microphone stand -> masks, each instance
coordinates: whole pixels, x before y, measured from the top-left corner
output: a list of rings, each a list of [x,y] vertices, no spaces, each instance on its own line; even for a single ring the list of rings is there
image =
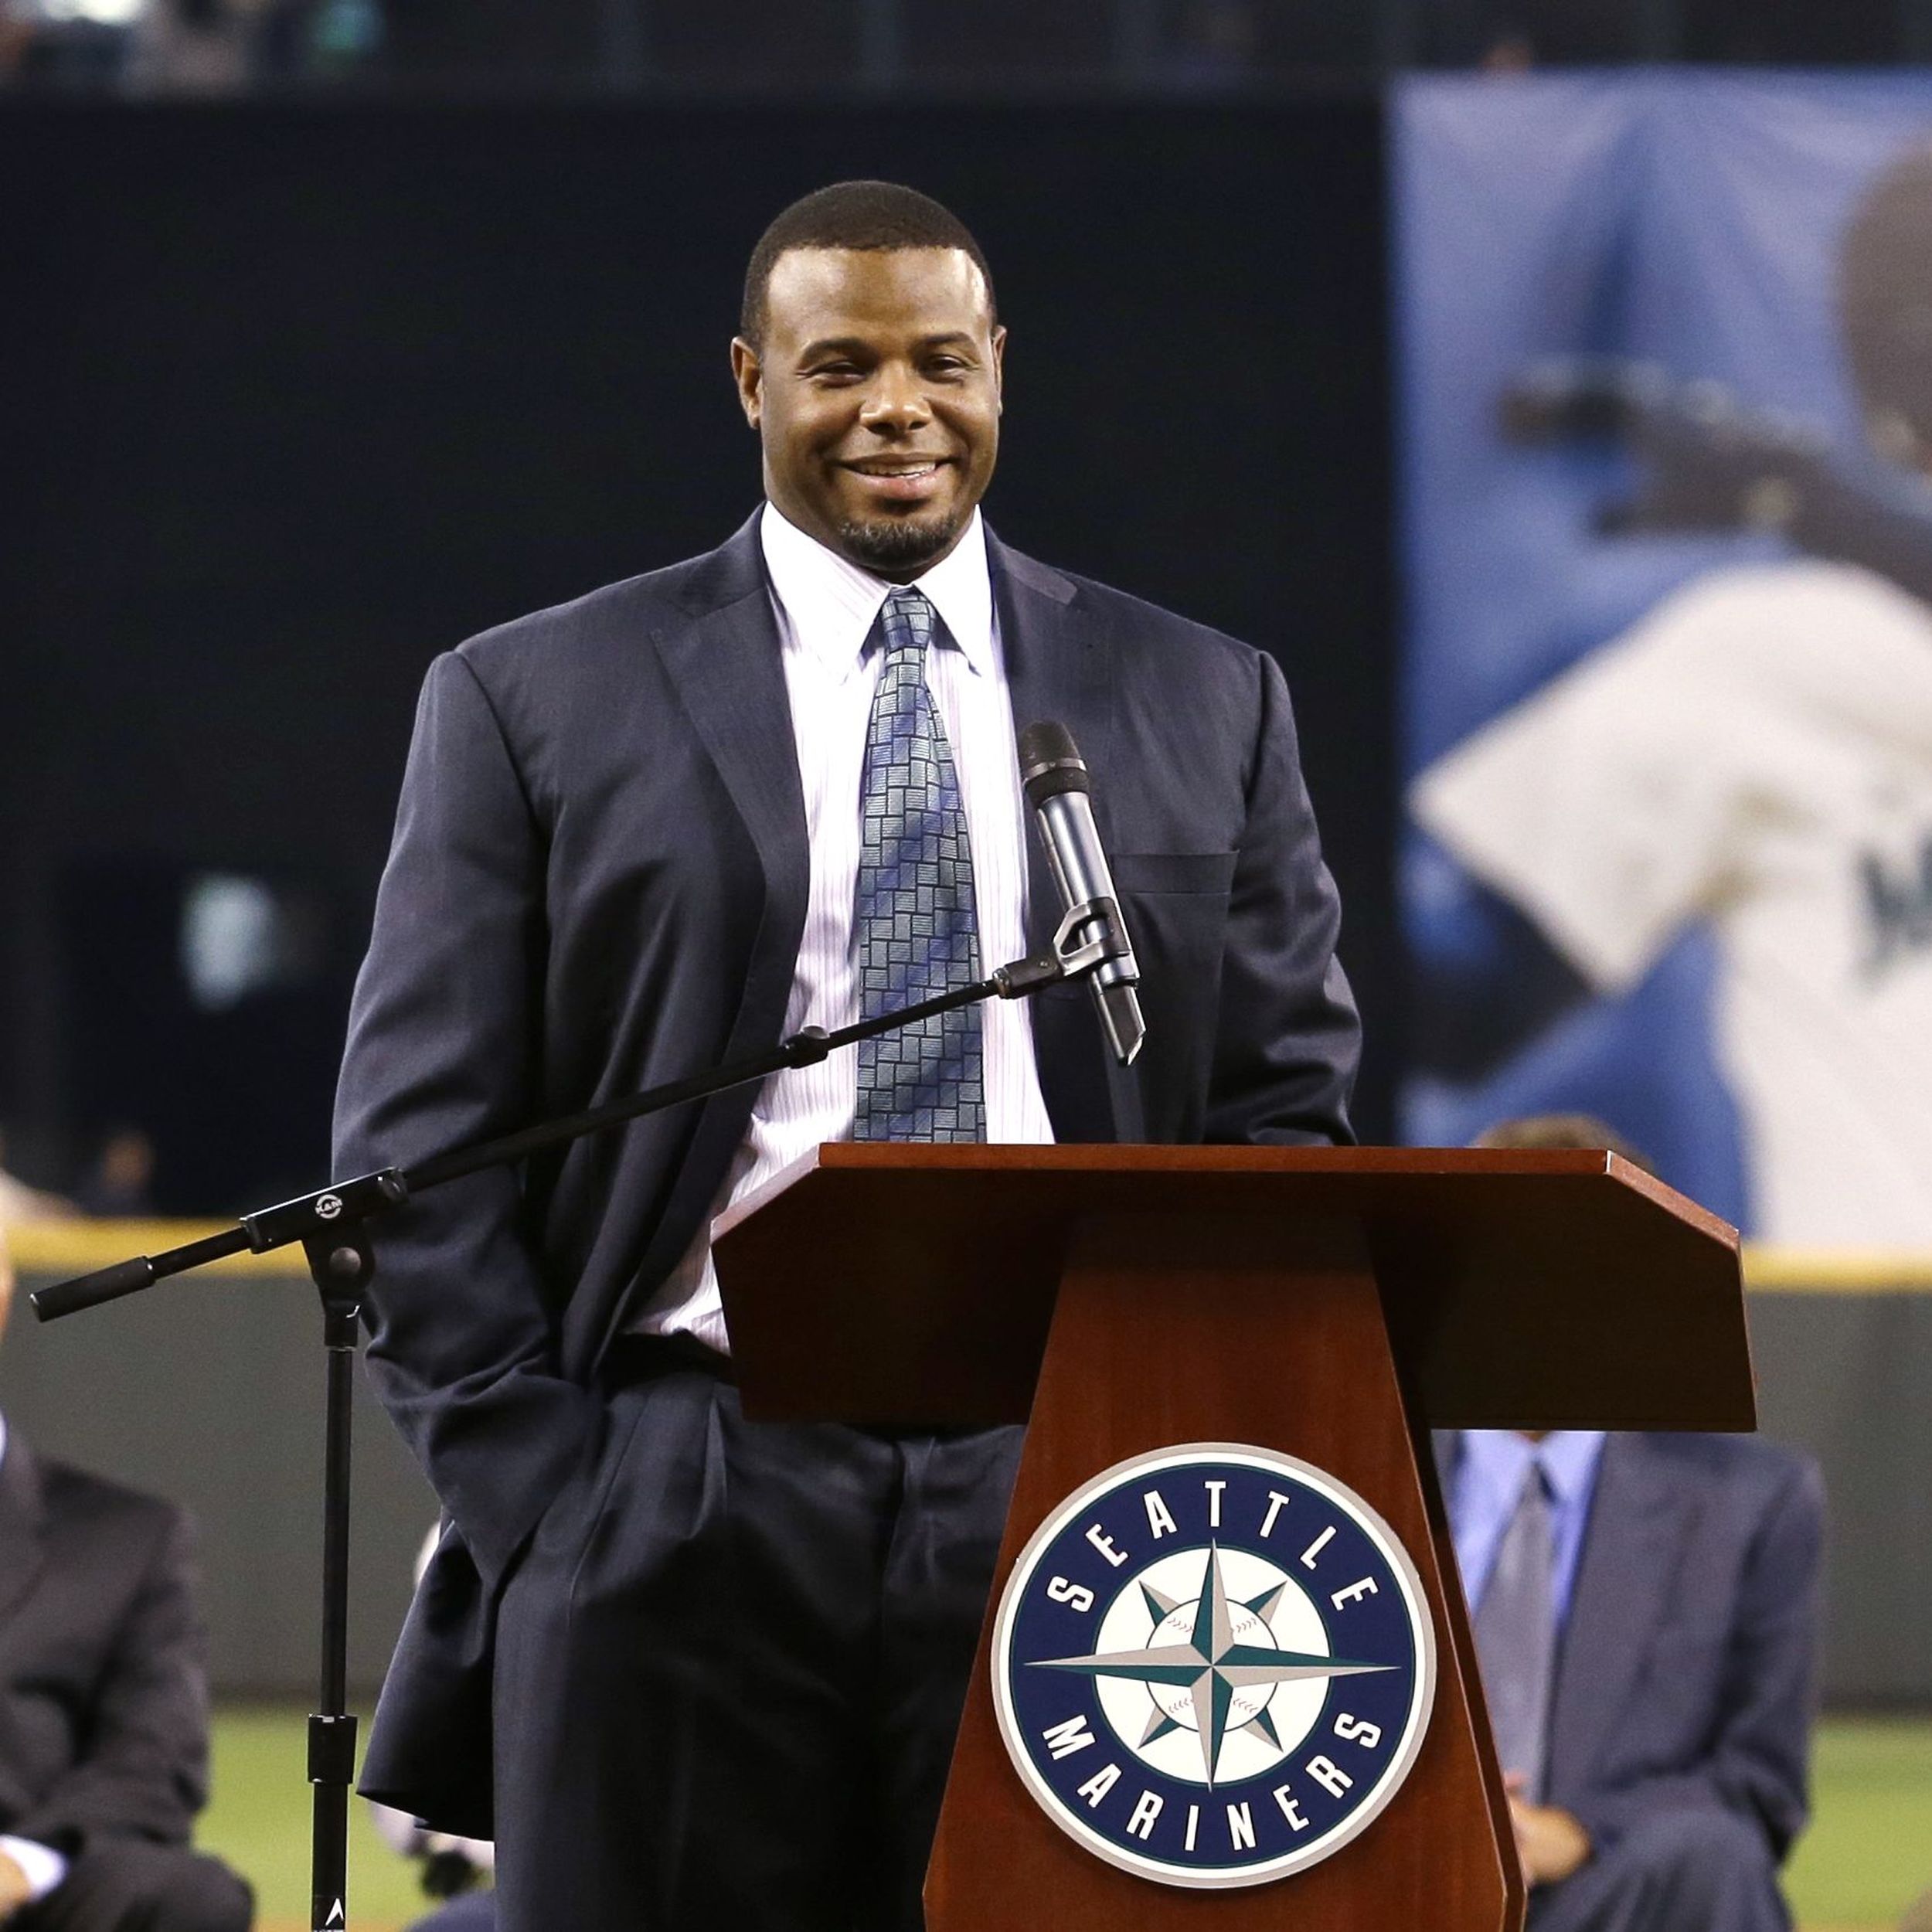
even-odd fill
[[[1048,953],[1005,965],[988,977],[910,1006],[833,1030],[808,1026],[769,1051],[484,1142],[446,1149],[407,1167],[388,1167],[240,1217],[235,1227],[151,1257],[141,1256],[29,1294],[36,1318],[46,1322],[148,1289],[156,1282],[247,1251],[260,1254],[300,1243],[321,1301],[326,1368],[320,1708],[308,1719],[307,1775],[312,1788],[311,1932],[343,1932],[346,1927],[348,1803],[355,1771],[357,1720],[346,1709],[352,1376],[363,1301],[376,1266],[369,1225],[430,1189],[668,1109],[821,1061],[837,1049],[988,999],[1029,998],[1046,986],[1085,978],[1121,954],[1126,942],[1117,903],[1110,897],[1075,904],[1061,920]]]

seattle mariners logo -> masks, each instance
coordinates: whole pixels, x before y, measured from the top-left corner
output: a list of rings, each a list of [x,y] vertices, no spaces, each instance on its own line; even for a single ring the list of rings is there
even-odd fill
[[[1056,1825],[1103,1859],[1151,1879],[1189,1887],[1240,1887],[1277,1879],[1328,1858],[1367,1827],[1399,1789],[1419,1749],[1434,1697],[1433,1629],[1417,1573],[1388,1526],[1359,1496],[1308,1463],[1252,1446],[1199,1443],[1138,1456],[1104,1471],[1066,1500],[1029,1542],[1002,1594],[993,1644],[995,1706],[1004,1741],[1023,1782]]]

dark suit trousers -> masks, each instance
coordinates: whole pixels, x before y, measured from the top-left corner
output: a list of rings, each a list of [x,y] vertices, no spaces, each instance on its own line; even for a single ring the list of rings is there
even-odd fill
[[[1565,1882],[1532,1892],[1529,1932],[1788,1932],[1791,1920],[1777,1886],[1774,1862],[1763,1832],[1734,1814],[1713,1808],[1660,1811],[1645,1818]]]
[[[43,1901],[24,1909],[9,1923],[9,1932],[247,1932],[253,1922],[253,1899],[247,1886],[218,1861],[178,1848],[136,1841],[107,1842],[87,1849],[71,1863],[67,1876]]]
[[[501,1932],[919,1932],[920,1888],[1017,1461],[1019,1430],[881,1434],[839,1427],[750,1425],[729,1383],[640,1345],[629,1356],[655,1366],[611,1393],[607,1433],[594,1468],[551,1505],[502,1599],[496,1658],[498,1906]]]

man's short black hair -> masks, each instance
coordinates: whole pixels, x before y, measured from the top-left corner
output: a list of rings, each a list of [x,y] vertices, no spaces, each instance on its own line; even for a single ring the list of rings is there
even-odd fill
[[[941,203],[903,185],[876,179],[837,182],[810,193],[783,210],[768,226],[752,252],[747,273],[740,323],[740,333],[754,348],[760,346],[767,319],[767,297],[770,274],[782,254],[801,249],[883,250],[927,248],[957,249],[968,255],[985,281],[990,311],[993,301],[992,276],[982,251],[966,226]]]

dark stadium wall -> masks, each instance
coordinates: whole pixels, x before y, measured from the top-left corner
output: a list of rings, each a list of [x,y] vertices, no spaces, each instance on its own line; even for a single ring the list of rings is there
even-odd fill
[[[217,1210],[318,1173],[341,1014],[384,851],[416,688],[430,656],[481,627],[716,543],[757,501],[755,446],[738,416],[725,363],[745,256],[764,223],[787,199],[828,179],[901,176],[955,205],[988,247],[1012,336],[1006,445],[988,513],[1019,546],[1218,624],[1277,654],[1298,698],[1308,770],[1348,913],[1343,949],[1369,1022],[1362,1128],[1386,1136],[1399,988],[1391,897],[1391,594],[1379,108],[1366,95],[1227,106],[844,102],[813,105],[14,106],[0,123],[0,245],[9,292],[0,310],[0,504],[6,724],[0,868],[0,1112],[74,1144],[110,1117],[132,1117],[162,1138],[164,1205]],[[209,871],[262,878],[326,914],[298,984],[210,1015],[184,998],[175,915],[185,881]]]

